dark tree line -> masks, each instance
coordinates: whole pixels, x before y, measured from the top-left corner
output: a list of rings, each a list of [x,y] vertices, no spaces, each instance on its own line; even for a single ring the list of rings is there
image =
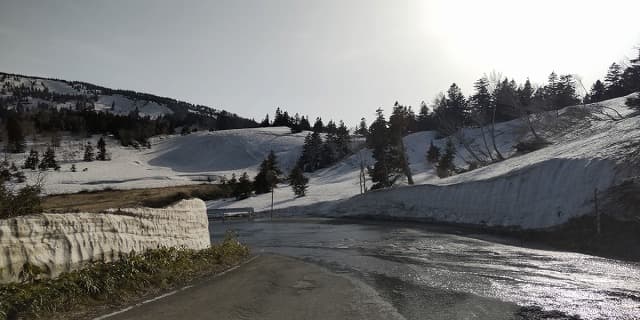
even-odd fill
[[[637,58],[631,60],[631,65],[627,67],[624,67],[619,64],[614,63],[610,66],[604,79],[604,81],[598,80],[593,84],[589,93],[585,99],[588,102],[598,102],[604,100],[623,96],[640,91],[640,49],[639,49]]]
[[[25,124],[32,124],[37,133],[50,133],[66,131],[79,135],[100,134],[111,134],[121,141],[122,145],[147,145],[148,138],[160,134],[174,134],[176,127],[221,130],[254,127],[259,126],[256,122],[222,110],[216,110],[205,106],[195,105],[173,99],[125,90],[115,90],[80,82],[74,82],[52,79],[66,83],[75,88],[83,89],[76,94],[60,94],[49,90],[42,82],[37,86],[38,79],[14,87],[10,82],[4,82],[8,78],[19,79],[20,76],[0,73],[0,81],[5,97],[0,97],[0,120],[4,123],[10,138],[6,145],[9,152],[25,152],[20,138]],[[174,113],[155,118],[140,115],[137,108],[125,116],[108,112],[96,112],[95,105],[100,95],[121,95],[133,101],[154,102],[168,107]],[[59,109],[55,106],[60,103],[71,103],[73,107]],[[30,98],[39,100],[38,105],[27,107]]]
[[[321,132],[315,130],[307,135],[305,138],[301,155],[296,166],[305,172],[312,172],[321,168],[327,168],[350,154],[350,132],[342,120],[337,127],[334,121],[330,121],[323,130],[326,132],[323,139]]]

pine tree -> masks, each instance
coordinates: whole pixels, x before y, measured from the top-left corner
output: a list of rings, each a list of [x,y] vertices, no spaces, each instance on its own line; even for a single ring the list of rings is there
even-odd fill
[[[351,139],[350,135],[349,130],[343,121],[340,121],[337,129],[336,136],[336,140],[335,142],[337,147],[339,160],[350,154],[350,145]]]
[[[631,62],[632,65],[626,69],[623,73],[623,83],[625,91],[628,93],[640,92],[640,47],[638,50],[638,56],[636,59],[632,59]]]
[[[320,168],[321,159],[323,142],[321,137],[318,132],[314,132],[307,135],[305,138],[302,152],[297,164],[300,167],[306,172],[312,172]]]
[[[264,119],[260,124],[260,127],[270,127],[271,125],[269,118],[269,114],[266,114],[266,115]]]
[[[402,168],[399,166],[400,162],[393,158],[395,154],[391,149],[392,142],[387,122],[383,114],[383,109],[376,110],[377,116],[376,120],[371,124],[367,138],[367,145],[373,152],[373,157],[375,160],[373,167],[369,168],[368,171],[374,184],[371,189],[386,188],[392,186],[395,181],[399,178],[402,173]]]
[[[409,126],[414,117],[408,108],[396,102],[392,114],[389,119],[390,146],[389,151],[391,154],[392,159],[396,159],[398,163],[396,164],[400,167],[407,178],[410,185],[413,185],[413,180],[411,170],[410,170],[408,158],[406,154],[404,145],[403,138],[408,132]]]
[[[520,89],[518,91],[518,97],[520,105],[526,109],[528,109],[531,105],[532,104],[535,91],[529,79],[528,78],[525,82],[524,86]]]
[[[231,185],[234,185],[238,183],[238,181],[235,173],[232,173],[231,179],[227,182]]]
[[[314,132],[321,133],[325,131],[324,125],[321,118],[319,117],[317,117],[312,129]]]
[[[605,84],[606,88],[607,98],[614,98],[619,97],[625,95],[625,93],[622,75],[622,67],[616,63],[612,63],[605,77]]]
[[[467,112],[467,104],[466,99],[459,88],[454,82],[447,91],[447,96],[439,96],[436,100],[436,104],[435,115],[438,120],[438,131],[443,135],[449,135],[464,126]]]
[[[71,173],[72,172],[76,172],[77,171],[76,166],[75,164],[72,164],[70,168]]]
[[[278,167],[277,158],[274,152],[270,150],[270,152],[266,159],[264,159],[260,166],[259,172],[254,179],[253,188],[256,194],[261,194],[271,192],[277,183],[279,178],[282,173]]]
[[[446,145],[444,153],[438,162],[437,167],[437,173],[440,178],[448,177],[453,173],[455,169],[454,162],[456,151],[455,147],[452,140],[448,138]]]
[[[489,122],[495,123],[514,119],[520,114],[517,106],[518,98],[516,81],[505,78],[502,82],[498,83],[493,92],[491,103],[493,108],[492,108]]]
[[[57,163],[56,159],[55,158],[55,152],[53,148],[50,147],[49,146],[43,156],[42,160],[39,165],[39,169],[42,171],[45,171],[50,168],[56,170],[56,171],[60,169],[60,167]]]
[[[26,145],[23,131],[22,126],[17,115],[12,114],[8,117],[6,122],[7,140],[7,151],[11,153],[24,153]]]
[[[489,121],[492,109],[492,101],[493,97],[489,89],[489,80],[484,76],[476,81],[474,84],[475,92],[469,99],[471,104],[471,110],[476,119],[480,122],[479,125],[484,125]]]
[[[311,126],[308,120],[308,117],[305,117],[303,116],[300,121],[300,122],[299,126],[301,131],[311,131]]]
[[[416,119],[417,131],[427,131],[436,129],[433,119],[433,115],[430,111],[428,106],[426,102],[422,101],[420,105],[420,110]]]
[[[426,157],[428,162],[434,164],[440,161],[440,148],[435,145],[434,145],[433,141],[431,141],[430,146],[427,152],[427,156]]]
[[[607,96],[606,87],[602,81],[600,80],[596,80],[596,81],[592,86],[589,94],[588,95],[588,102],[592,103],[599,102],[605,100]]]
[[[36,170],[39,164],[39,155],[37,151],[32,149],[31,149],[29,154],[24,163],[23,168],[26,169]]]
[[[366,120],[363,116],[361,119],[357,129],[355,133],[364,137],[366,137],[368,133],[368,129],[367,127]]]
[[[98,154],[96,158],[96,160],[102,161],[106,161],[107,160],[106,149],[106,145],[105,141],[103,137],[102,137],[97,141]]]
[[[94,149],[91,143],[92,142],[87,142],[86,146],[85,147],[85,151],[83,160],[87,162],[90,162],[94,160]]]
[[[305,177],[302,169],[298,166],[294,167],[289,176],[290,184],[296,196],[299,197],[305,196],[306,192],[308,188],[308,184],[309,178]]]
[[[251,194],[252,184],[250,179],[247,173],[243,171],[243,173],[239,179],[234,189],[234,195],[238,200],[248,198]]]

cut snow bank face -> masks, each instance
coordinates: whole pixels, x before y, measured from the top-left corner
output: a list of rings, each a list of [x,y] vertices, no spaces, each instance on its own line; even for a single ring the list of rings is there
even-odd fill
[[[485,224],[490,226],[521,227],[526,229],[545,228],[564,223],[571,218],[593,212],[594,189],[604,190],[613,183],[615,163],[605,160],[565,159],[552,159],[498,178],[447,185],[424,185],[401,187],[390,190],[376,191],[335,203],[322,211],[329,216],[374,216],[431,220],[455,223],[474,224]]]
[[[113,261],[123,254],[127,254],[133,251],[140,252],[161,247],[182,247],[194,249],[204,249],[210,245],[210,237],[204,201],[197,199],[182,201],[172,206],[160,209],[144,208],[125,209],[121,212],[114,212],[101,214],[89,213],[41,214],[0,220],[0,282],[8,282],[17,281],[25,263],[42,268],[48,277],[55,277],[61,273],[76,269],[85,262],[96,261]]]

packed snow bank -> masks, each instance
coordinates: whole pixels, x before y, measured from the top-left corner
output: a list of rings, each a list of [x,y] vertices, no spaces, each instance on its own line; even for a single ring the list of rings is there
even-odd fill
[[[46,272],[46,276],[53,277],[82,265],[83,262],[96,261],[111,261],[117,259],[122,254],[127,254],[133,251],[139,252],[160,247],[183,247],[195,249],[204,249],[210,245],[210,237],[204,201],[196,199],[182,201],[172,206],[161,209],[143,208],[125,209],[121,211],[101,214],[89,213],[41,214],[0,220],[0,282],[17,281],[25,263],[40,267]]]
[[[608,160],[564,159],[552,159],[509,174],[490,179],[447,185],[421,185],[367,193],[347,200],[337,202],[323,211],[326,216],[384,216],[398,218],[415,218],[456,223],[475,224],[485,224],[491,226],[515,226],[530,229],[549,227],[563,223],[574,217],[589,213],[593,210],[594,189],[607,189],[613,183],[615,165]]]

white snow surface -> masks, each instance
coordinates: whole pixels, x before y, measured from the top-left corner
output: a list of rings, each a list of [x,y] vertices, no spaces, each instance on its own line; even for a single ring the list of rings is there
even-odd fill
[[[31,183],[43,177],[45,194],[71,193],[86,190],[100,190],[105,188],[124,189],[159,187],[201,183],[210,181],[216,182],[223,176],[230,178],[233,173],[239,177],[244,171],[253,177],[257,172],[260,163],[272,149],[278,157],[281,169],[287,172],[293,167],[299,156],[306,133],[291,134],[289,128],[283,127],[229,130],[209,132],[202,131],[183,136],[177,135],[156,137],[151,140],[151,149],[135,149],[131,147],[121,147],[116,140],[107,138],[107,151],[112,160],[87,162],[83,161],[84,147],[90,141],[95,148],[99,136],[83,139],[75,139],[71,137],[63,137],[61,145],[56,151],[58,162],[61,167],[61,171],[34,172],[29,170],[25,171]],[[28,144],[27,150],[33,148],[43,154],[49,141],[42,138]],[[9,161],[13,161],[19,166],[24,163],[27,153],[9,155]],[[70,170],[72,164],[76,165],[76,173]]]
[[[513,145],[529,135],[522,119],[496,124],[496,144],[506,160],[443,179],[436,177],[433,165],[426,162],[425,155],[431,141],[443,148],[447,138],[436,138],[435,132],[416,132],[405,137],[404,141],[416,185],[408,187],[404,181],[392,189],[360,194],[358,175],[360,161],[373,165],[370,151],[361,148],[351,156],[331,167],[307,174],[310,179],[307,195],[296,199],[290,187],[282,183],[274,192],[274,210],[281,215],[305,214],[327,216],[384,216],[449,222],[530,228],[545,228],[563,223],[573,217],[591,213],[594,189],[604,190],[632,175],[638,175],[638,169],[628,164],[625,155],[635,149],[630,147],[640,139],[640,116],[628,116],[632,112],[624,106],[625,97],[602,102],[609,110],[590,105],[563,109],[560,114],[569,114],[577,109],[590,116],[546,137],[552,145],[530,153],[516,156]],[[155,187],[199,183],[246,172],[253,178],[260,163],[271,149],[277,154],[281,169],[287,174],[299,157],[306,132],[291,135],[289,128],[254,128],[158,137],[153,139],[151,148],[139,150],[117,146],[115,141],[108,139],[108,148],[112,161],[81,162],[83,141],[66,138],[58,152],[62,167],[60,172],[47,171],[45,179],[45,192],[50,194],[102,189],[107,187],[121,189]],[[238,201],[228,199],[208,202],[208,208],[252,207],[257,211],[268,211],[271,207],[271,194],[265,194]],[[471,157],[459,143],[455,162],[458,167],[466,167]],[[464,132],[474,145],[482,145],[480,130],[475,129]],[[617,116],[616,112],[629,117],[619,121],[611,121],[606,114]],[[11,156],[20,165],[27,155]],[[40,141],[35,147],[43,152],[46,141]],[[68,171],[72,163],[76,164],[78,173]],[[28,173],[33,180],[39,173]],[[98,137],[91,137],[94,146]]]
[[[576,125],[572,125],[548,138],[553,144],[540,150],[522,155],[515,155],[513,146],[529,133],[521,119],[496,125],[496,145],[507,159],[478,169],[443,179],[437,178],[433,165],[426,163],[425,154],[431,141],[442,148],[447,139],[436,139],[435,132],[420,132],[408,135],[404,140],[416,186],[401,185],[391,189],[369,192],[360,196],[358,177],[360,156],[369,164],[373,163],[369,152],[365,150],[332,167],[311,174],[308,193],[305,197],[295,198],[290,188],[282,184],[274,193],[274,207],[276,214],[284,215],[357,216],[379,216],[410,219],[420,219],[444,222],[527,228],[546,228],[561,224],[573,217],[592,213],[595,188],[602,191],[637,172],[625,162],[625,155],[631,151],[628,147],[640,139],[640,117],[636,116],[613,122],[603,113],[626,116],[632,112],[624,106],[625,97],[599,103],[611,109],[603,109],[593,105],[572,107],[586,112],[591,116]],[[254,207],[258,212],[271,210],[271,194],[266,194],[239,201],[213,201],[208,203],[208,208],[243,207]],[[459,144],[456,165],[462,167],[471,157]],[[465,133],[477,144],[481,144],[480,129],[474,129]],[[572,112],[572,108],[565,108],[560,114]]]

